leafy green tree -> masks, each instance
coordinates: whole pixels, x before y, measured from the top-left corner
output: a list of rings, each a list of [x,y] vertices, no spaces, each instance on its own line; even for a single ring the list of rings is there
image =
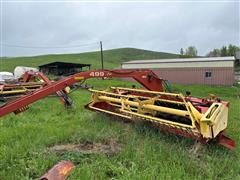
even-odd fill
[[[231,56],[235,56],[237,51],[240,51],[240,48],[234,45],[230,44],[229,43],[228,50],[228,55]]]
[[[221,51],[221,56],[228,56],[228,51],[226,46],[223,46],[220,51]]]
[[[214,49],[214,50],[209,52],[207,55],[209,57],[220,57],[221,56],[221,52],[220,49]]]
[[[186,48],[185,53],[185,55],[192,57],[196,57],[197,55],[197,51],[196,47],[192,46],[188,46],[190,47]]]
[[[229,47],[225,46],[224,46],[220,49],[214,49],[208,53],[207,54],[206,56],[210,57],[214,57],[227,56],[235,56],[237,51],[240,51],[240,47],[230,44],[227,46]]]

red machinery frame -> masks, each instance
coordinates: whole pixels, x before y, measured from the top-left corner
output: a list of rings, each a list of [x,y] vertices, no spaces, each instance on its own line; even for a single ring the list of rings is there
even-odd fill
[[[63,89],[76,83],[82,80],[93,78],[115,78],[113,77],[122,78],[132,78],[138,82],[148,90],[157,91],[163,91],[163,87],[162,82],[155,73],[150,70],[91,70],[89,71],[81,72],[70,76],[63,79],[55,82],[51,82],[45,75],[39,72],[26,72],[23,78],[24,81],[26,82],[33,78],[38,77],[45,81],[47,85],[44,87],[29,94],[19,98],[4,105],[0,107],[0,117],[12,112],[18,113],[26,110],[28,105],[37,101],[38,100],[43,98],[56,92],[60,96],[62,100],[66,103],[66,99],[64,97],[65,91],[64,93]]]

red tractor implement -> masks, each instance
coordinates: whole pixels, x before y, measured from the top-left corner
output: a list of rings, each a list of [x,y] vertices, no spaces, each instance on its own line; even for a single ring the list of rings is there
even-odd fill
[[[224,133],[227,127],[229,103],[216,98],[209,99],[203,98],[194,98],[189,95],[185,96],[180,93],[170,93],[164,92],[163,80],[159,78],[150,70],[89,70],[91,71],[81,72],[76,74],[55,82],[51,82],[44,74],[37,72],[27,72],[22,79],[27,82],[35,78],[40,78],[45,82],[45,86],[34,91],[29,92],[28,94],[7,103],[0,107],[0,117],[12,112],[16,114],[28,109],[28,105],[49,95],[56,93],[60,98],[64,102],[65,106],[71,106],[71,100],[68,96],[65,88],[72,85],[90,78],[131,78],[141,84],[145,89],[111,87],[110,89],[103,91],[91,89],[92,95],[92,100],[86,107],[92,110],[97,111],[132,120],[141,120],[151,122],[166,131],[179,135],[195,139],[199,142],[206,143],[212,140],[216,139],[218,143],[230,149],[234,149],[235,145],[233,140],[225,136]]]

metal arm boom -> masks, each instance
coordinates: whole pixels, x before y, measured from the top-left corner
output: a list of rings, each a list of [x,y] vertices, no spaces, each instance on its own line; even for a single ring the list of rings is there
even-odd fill
[[[63,89],[68,86],[72,85],[82,80],[92,78],[111,78],[115,77],[122,78],[132,78],[134,79],[146,88],[146,89],[156,91],[163,91],[162,82],[162,80],[158,78],[156,74],[155,74],[150,70],[91,70],[89,71],[81,72],[52,83],[48,80],[48,78],[41,73],[30,73],[32,72],[26,73],[26,74],[24,78],[25,80],[29,79],[34,76],[37,76],[44,80],[47,84],[46,86],[38,90],[33,92],[32,94],[26,95],[22,97],[8,103],[0,107],[0,117],[1,117],[9,113],[24,110],[26,106],[49,95],[59,91]]]

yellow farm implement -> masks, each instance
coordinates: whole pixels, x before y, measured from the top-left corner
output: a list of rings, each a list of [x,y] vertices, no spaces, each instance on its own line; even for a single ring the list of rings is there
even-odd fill
[[[39,82],[19,82],[21,83],[13,84],[4,84],[0,85],[0,97],[5,98],[12,98],[17,97],[17,96],[26,94],[30,92],[32,92],[42,87],[45,83]]]
[[[231,142],[228,144],[221,142],[222,132],[227,128],[228,110],[228,103],[209,100],[205,100],[205,102],[201,99],[183,96],[182,94],[167,93],[163,92],[151,91],[140,89],[136,89],[113,87],[105,91],[91,90],[92,94],[92,100],[87,107],[94,110],[125,118],[132,120],[136,120],[137,119],[154,123],[163,129],[172,133],[196,139],[204,143],[215,138],[220,138],[219,143],[231,148]]]

